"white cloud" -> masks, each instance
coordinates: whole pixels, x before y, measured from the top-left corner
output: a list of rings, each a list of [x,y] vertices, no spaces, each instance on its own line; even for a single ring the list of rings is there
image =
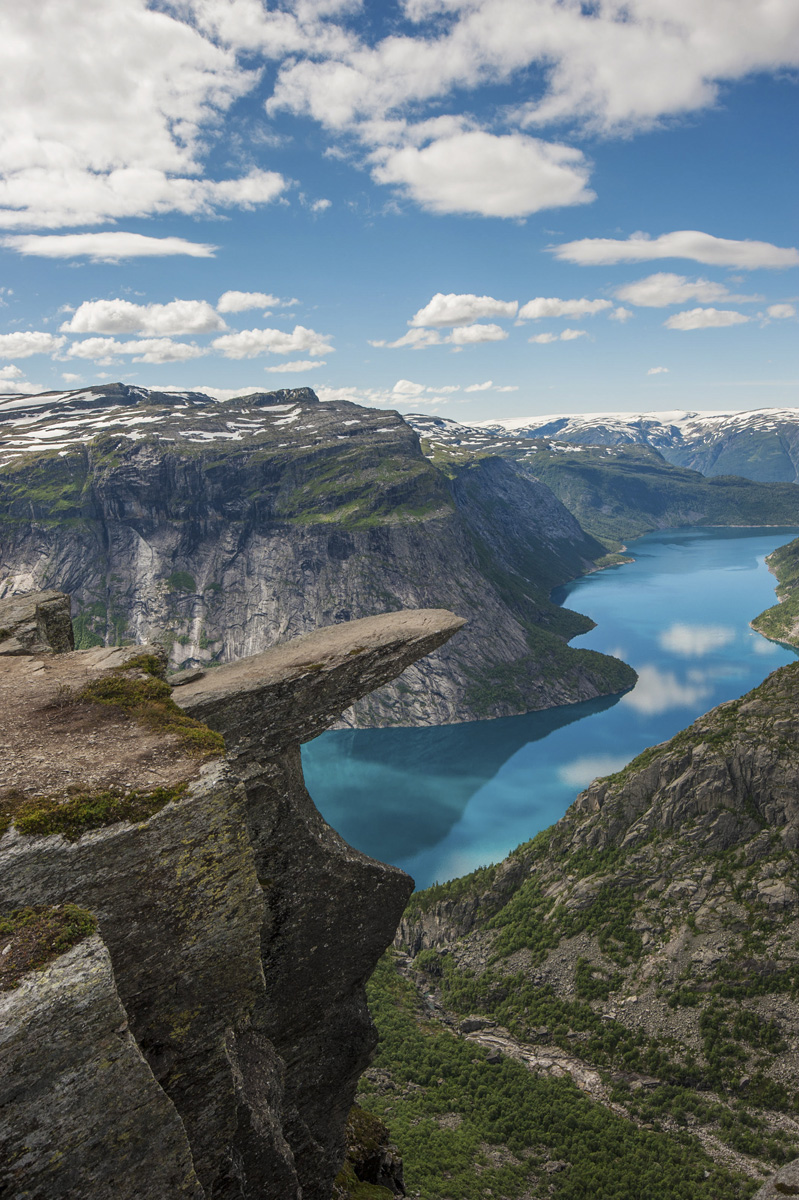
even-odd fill
[[[315,357],[334,352],[334,348],[329,344],[329,335],[320,334],[297,324],[290,334],[281,330],[268,328],[246,330],[220,336],[212,342],[212,347],[228,358],[235,359],[250,358],[266,353],[289,354],[303,352]]]
[[[279,364],[274,366],[265,367],[264,370],[271,373],[276,373],[303,372],[323,367],[327,365],[325,360],[321,359],[315,360],[306,360],[297,360]]]
[[[21,369],[14,365],[10,364],[0,368],[0,380],[6,382],[10,380],[14,380],[21,379],[24,374]]]
[[[436,293],[428,304],[417,311],[408,323],[413,327],[450,327],[469,324],[482,318],[493,317],[503,317],[512,318],[517,313],[518,301],[501,301],[488,296],[477,296],[473,294],[448,294]]]
[[[669,373],[669,368],[661,366],[656,366],[658,367],[653,367],[647,370],[647,375],[656,375],[665,373]]]
[[[427,390],[425,385],[418,384],[408,380],[402,379],[397,381],[391,391],[396,394],[411,396],[419,396]]]
[[[60,349],[67,339],[63,337],[58,337],[44,331],[19,331],[0,336],[0,357],[7,358],[25,358],[38,354],[53,353]]]
[[[658,642],[662,648],[683,657],[696,658],[703,657],[715,650],[730,644],[736,640],[735,630],[731,627],[707,625],[693,625],[677,623],[659,633]]]
[[[748,322],[750,318],[744,314],[731,310],[719,310],[712,308],[696,308],[675,314],[664,322],[665,327],[672,329],[685,331],[698,329],[726,327]]]
[[[489,380],[482,383],[469,385],[464,390],[468,393],[480,392],[490,390],[494,388],[493,381]]]
[[[602,755],[593,755],[578,758],[558,769],[558,774],[561,780],[570,786],[578,788],[586,788],[594,779],[615,773],[623,768],[629,760],[625,756]]]
[[[69,320],[60,326],[61,332],[86,333],[139,333],[156,335],[193,334],[216,332],[227,328],[224,321],[207,301],[177,300],[164,304],[153,303],[141,305],[122,299],[84,301]]]
[[[569,146],[545,142],[517,133],[500,136],[473,129],[437,139],[422,148],[411,145],[384,148],[372,156],[379,160],[372,171],[376,182],[400,186],[420,207],[436,213],[459,213],[508,218],[526,216],[542,209],[590,202],[596,195],[587,189],[588,167],[581,152]]]
[[[0,51],[0,105],[18,117],[0,140],[0,227],[13,228],[96,224],[122,218],[174,211],[189,214],[213,213],[218,207],[250,207],[274,200],[288,185],[279,173],[253,168],[242,179],[213,180],[202,178],[203,163],[222,115],[257,83],[260,71],[240,67],[233,51],[207,39],[191,24],[138,0],[106,0],[88,5],[79,0],[9,6],[4,13],[4,35]]]
[[[563,300],[553,297],[537,297],[524,305],[519,311],[518,316],[520,320],[528,320],[557,317],[578,317],[592,314],[614,307],[611,301],[602,299],[592,300],[585,299]]]
[[[786,303],[777,303],[769,306],[766,311],[769,317],[777,319],[786,319],[796,316],[797,310],[795,305]]]
[[[438,332],[428,329],[412,329],[393,342],[383,340],[370,340],[369,344],[378,348],[401,348],[410,347],[414,349],[423,349],[431,346],[443,344],[444,340]]]
[[[81,375],[70,372],[63,372],[62,377],[66,383],[75,383],[80,381]]]
[[[714,103],[718,83],[797,64],[797,16],[794,0],[749,0],[726,4],[680,0],[630,0],[621,8],[617,3],[567,4],[552,0],[404,0],[404,14],[419,25],[412,35],[393,33],[375,44],[354,39],[332,53],[294,54],[280,70],[271,107],[307,114],[335,130],[386,120],[388,114],[486,84],[512,81],[520,92],[529,66],[540,67],[532,75],[538,95],[514,114],[520,122],[535,125],[577,117],[605,131],[651,125],[664,115],[688,112]]]
[[[710,265],[735,267],[740,269],[779,268],[799,265],[799,249],[778,247],[770,243],[748,240],[731,240],[696,231],[677,231],[653,238],[643,233],[632,234],[627,240],[586,238],[554,247],[553,251],[557,258],[582,265],[605,265],[630,261],[642,261],[666,258],[685,258]]]
[[[180,255],[195,257],[213,257],[217,247],[209,244],[191,242],[179,237],[152,237],[140,234],[121,231],[57,235],[8,235],[0,239],[3,245],[25,255],[57,259],[62,258],[87,257],[94,261],[114,261],[136,257],[160,257]]]
[[[527,340],[531,343],[542,344],[549,344],[556,341],[571,341],[586,336],[588,331],[566,328],[558,334],[550,333],[544,333],[532,336]]]
[[[227,291],[220,296],[216,307],[218,312],[233,313],[245,311],[256,308],[266,309],[280,306],[283,302],[277,297],[270,294],[259,292]]]
[[[758,300],[763,297],[732,295],[726,286],[703,279],[692,280],[680,275],[664,272],[659,272],[640,280],[617,289],[616,296],[637,306],[660,307],[685,303],[693,299],[704,303],[720,300],[743,302]]]
[[[503,386],[497,386],[494,390],[499,393],[509,393],[514,392],[519,390],[519,385],[505,385]]]
[[[310,208],[312,212],[321,212],[325,211],[332,206],[332,201],[324,197],[310,203]]]
[[[609,319],[624,323],[633,317],[634,315],[631,310],[627,309],[622,306],[617,306],[612,312],[608,314]]]
[[[690,708],[708,697],[711,690],[702,680],[697,673],[693,673],[691,681],[681,683],[673,672],[662,671],[652,664],[636,667],[639,677],[635,688],[623,696],[620,703],[628,705],[638,712],[648,715],[656,715],[674,708]]]
[[[463,346],[503,340],[508,337],[508,332],[495,324],[472,324],[472,325],[456,327],[445,340],[456,346]]]
[[[134,362],[161,364],[169,362],[182,362],[197,358],[207,353],[205,349],[192,343],[173,342],[170,338],[137,339],[121,342],[111,338],[98,337],[72,343],[66,353],[67,358],[87,359],[103,363],[111,361],[116,357],[131,355]]]

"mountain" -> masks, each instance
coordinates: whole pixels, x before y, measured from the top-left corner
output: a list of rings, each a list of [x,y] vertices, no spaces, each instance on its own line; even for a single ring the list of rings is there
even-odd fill
[[[760,614],[751,622],[752,626],[765,636],[794,646],[799,645],[799,538],[781,547],[767,557],[768,566],[778,579],[777,592],[779,603]]]
[[[405,418],[418,431],[430,460],[442,468],[495,456],[511,461],[532,478],[546,484],[585,528],[613,551],[622,543],[654,529],[704,525],[799,525],[799,493],[793,484],[758,482],[750,478],[719,476],[709,479],[699,472],[669,463],[656,448],[627,441],[612,445],[588,445],[546,437],[531,437],[494,428],[468,427],[447,419],[414,414]]]
[[[707,476],[734,474],[765,482],[799,482],[799,408],[778,409],[767,408],[745,412],[702,412],[680,411],[638,414],[612,413],[513,419],[484,423],[485,428],[494,433],[513,433],[528,437],[555,437],[560,440],[585,444],[616,446],[633,443],[647,445],[660,452],[667,461],[696,470]]]
[[[749,694],[719,706],[669,741],[646,751],[616,775],[594,781],[559,822],[498,864],[412,896],[397,938],[398,956],[383,965],[373,990],[386,1048],[364,1087],[361,1102],[387,1120],[404,1156],[408,1181],[430,1178],[421,1141],[425,1129],[449,1127],[452,1154],[470,1138],[483,1146],[484,1166],[514,1165],[514,1180],[481,1182],[508,1197],[537,1194],[530,1181],[554,1171],[557,1197],[748,1197],[766,1174],[799,1154],[799,878],[799,663],[779,669]],[[428,1184],[424,1196],[470,1196]],[[453,1082],[439,1095],[430,1082],[448,1074]],[[446,1112],[461,1112],[461,1125],[446,1127]],[[615,1149],[610,1156],[602,1145],[601,1130]]]
[[[251,653],[317,626],[408,607],[449,607],[469,620],[469,633],[366,700],[344,719],[359,724],[432,724],[528,711],[619,692],[634,683],[634,671],[614,658],[566,646],[568,639],[592,626],[588,619],[549,602],[550,589],[590,568],[605,548],[586,532],[548,489],[508,459],[487,458],[444,473],[421,453],[418,437],[398,414],[342,402],[321,404],[309,389],[260,393],[222,403],[196,393],[164,393],[116,384],[59,394],[12,398],[0,405],[0,597],[43,587],[72,592],[78,647],[160,640],[173,667],[210,667]]]

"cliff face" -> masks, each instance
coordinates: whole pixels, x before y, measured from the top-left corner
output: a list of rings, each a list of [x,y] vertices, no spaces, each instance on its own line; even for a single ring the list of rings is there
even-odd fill
[[[419,963],[421,991],[434,997],[438,1018],[478,1015],[470,1037],[529,1062],[533,1070],[569,1072],[579,1087],[603,1105],[621,1105],[631,1118],[674,1133],[687,1123],[715,1159],[754,1177],[799,1153],[796,1120],[799,1101],[799,955],[799,880],[796,851],[799,846],[799,665],[782,668],[744,698],[721,705],[665,744],[648,750],[617,775],[593,782],[559,823],[494,867],[413,896],[397,940]]]
[[[173,667],[230,661],[322,625],[409,607],[446,606],[469,618],[471,637],[435,653],[399,683],[379,690],[346,715],[348,724],[432,724],[516,713],[618,692],[635,682],[631,670],[610,657],[567,648],[566,639],[591,627],[587,619],[549,603],[550,589],[584,571],[603,550],[545,487],[502,459],[475,463],[455,476],[439,470],[422,455],[416,433],[396,414],[343,403],[320,404],[309,390],[260,394],[221,404],[199,395],[167,395],[116,385],[56,397],[23,398],[0,407],[0,595],[54,586],[72,593],[78,646],[160,640]]]
[[[376,1038],[365,1003],[364,983],[392,936],[413,883],[404,873],[354,852],[321,819],[303,785],[298,745],[336,719],[342,709],[448,639],[463,623],[446,611],[424,609],[342,624],[220,669],[174,693],[159,679],[158,647],[0,655],[4,760],[0,792],[0,922],[5,961],[29,963],[21,978],[0,976],[5,1021],[0,1046],[0,1092],[5,1104],[0,1143],[0,1195],[49,1199],[122,1196],[273,1200],[327,1200],[344,1154],[344,1130],[358,1078],[369,1059]],[[70,905],[96,920],[97,932],[66,946],[51,938],[41,959],[30,941],[37,921]],[[36,612],[35,596],[18,618],[20,629]],[[218,734],[227,738],[228,755],[219,758]]]

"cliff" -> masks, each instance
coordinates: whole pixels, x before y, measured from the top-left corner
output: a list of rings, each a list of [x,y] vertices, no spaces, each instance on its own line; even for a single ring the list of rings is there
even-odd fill
[[[53,396],[24,397],[0,403],[0,596],[51,587],[72,593],[78,647],[160,641],[173,669],[231,661],[320,626],[409,607],[448,607],[469,619],[471,633],[411,668],[406,677],[371,694],[344,717],[347,724],[434,724],[505,715],[622,692],[636,679],[630,668],[609,656],[568,648],[567,639],[592,627],[588,619],[550,603],[550,589],[587,570],[605,549],[585,532],[548,489],[507,460],[475,461],[455,477],[431,464],[421,452],[418,437],[398,414],[341,402],[321,404],[308,389],[259,394],[221,404],[194,393],[167,394],[119,384]]]
[[[0,1042],[0,1195],[40,1200],[190,1197],[194,1200],[327,1200],[345,1154],[345,1128],[357,1081],[376,1044],[363,986],[394,932],[413,885],[409,876],[354,851],[321,819],[303,785],[299,743],[330,725],[345,707],[442,645],[464,622],[441,610],[406,611],[337,625],[217,670],[173,692],[162,679],[164,655],[159,647],[98,648],[54,654],[39,640],[24,653],[21,634],[68,610],[68,597],[49,594],[0,602],[0,620],[8,633],[0,659],[3,765],[0,793],[0,993],[3,1021]]]
[[[646,751],[616,775],[594,781],[557,825],[516,850],[503,863],[415,895],[403,918],[396,944],[410,957],[396,961],[427,1019],[540,1075],[570,1077],[592,1104],[627,1119],[632,1128],[658,1131],[669,1150],[650,1145],[647,1160],[680,1149],[691,1169],[731,1171],[727,1181],[681,1191],[676,1176],[657,1195],[749,1195],[767,1172],[799,1154],[799,879],[796,853],[799,842],[799,664],[784,667],[743,698],[721,705],[668,742]],[[607,1195],[629,1195],[623,1186],[606,1182]],[[416,1164],[398,1136],[411,1179]],[[574,1177],[584,1166],[571,1160]]]
[[[795,646],[799,645],[799,538],[777,549],[766,560],[769,568],[778,580],[777,593],[779,603],[766,610],[751,621],[752,626],[766,637]]]

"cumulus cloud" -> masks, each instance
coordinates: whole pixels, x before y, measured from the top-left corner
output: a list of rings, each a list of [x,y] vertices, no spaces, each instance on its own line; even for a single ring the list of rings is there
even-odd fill
[[[550,333],[544,333],[532,336],[527,340],[531,343],[542,344],[549,344],[556,341],[571,341],[586,336],[588,331],[570,328],[566,328],[558,334]]]
[[[799,265],[799,249],[788,247],[779,247],[767,242],[719,238],[699,231],[678,231],[653,238],[644,233],[635,233],[625,240],[596,238],[587,238],[559,245],[552,249],[557,258],[582,265],[599,265],[670,258],[685,258],[709,265],[735,267],[740,269],[781,268]]]
[[[433,327],[440,328],[471,324],[481,318],[494,317],[504,317],[511,318],[517,314],[518,302],[497,300],[492,297],[470,294],[436,293],[427,305],[417,311],[408,323],[413,327]]]
[[[38,4],[10,6],[4,14],[4,36],[0,51],[0,104],[21,116],[0,138],[0,225],[7,228],[87,225],[158,213],[208,214],[225,207],[251,207],[275,200],[289,184],[279,173],[255,168],[239,179],[204,179],[203,168],[214,128],[233,103],[258,83],[259,71],[242,67],[232,50],[207,38],[191,23],[148,5],[145,0],[111,0],[87,6],[79,0],[46,0]]]
[[[768,306],[767,311],[767,315],[772,318],[779,319],[786,319],[796,316],[797,310],[795,305],[787,303],[779,303]]]
[[[423,349],[431,346],[443,344],[443,339],[437,331],[429,329],[412,329],[391,343],[384,340],[370,340],[369,344],[378,348],[404,348]]]
[[[518,316],[520,320],[530,320],[551,317],[578,317],[593,314],[613,307],[612,301],[600,299],[592,300],[584,299],[563,300],[553,297],[537,297],[524,305],[519,311]]]
[[[617,306],[613,311],[608,314],[609,319],[624,323],[633,317],[632,311],[621,306]]]
[[[545,142],[517,133],[499,136],[479,130],[467,130],[436,139],[423,147],[408,145],[398,148],[388,147],[375,152],[376,163],[372,173],[376,182],[395,185],[423,208],[438,214],[457,213],[506,218],[527,216],[541,209],[587,203],[596,197],[587,187],[588,168],[582,153],[573,147]]]
[[[401,379],[396,382],[392,390],[396,394],[410,396],[416,396],[420,395],[426,391],[426,386],[405,379]]]
[[[733,295],[729,291],[726,286],[703,279],[692,280],[680,275],[664,272],[659,272],[633,283],[622,286],[616,290],[616,296],[637,306],[654,307],[662,307],[679,304],[694,300],[706,303],[721,300],[736,302],[756,301],[762,297]]]
[[[470,385],[465,388],[465,392],[472,393],[485,391],[493,389],[493,381],[489,380],[482,383]]]
[[[122,299],[84,301],[69,320],[61,325],[61,332],[84,333],[139,333],[156,335],[197,334],[216,332],[227,328],[224,321],[207,301],[177,300],[164,304],[153,303],[141,305]]]
[[[66,338],[55,336],[47,332],[39,331],[19,331],[0,336],[0,357],[7,358],[25,358],[38,354],[53,353],[57,351],[64,345]]]
[[[271,308],[279,306],[283,303],[278,297],[266,293],[258,292],[227,291],[220,296],[216,307],[218,312],[233,313],[245,311],[256,308]]]
[[[20,379],[24,376],[22,370],[15,365],[10,364],[0,368],[0,379],[4,382]]]
[[[265,353],[288,354],[304,352],[316,358],[335,351],[329,343],[329,335],[321,334],[297,324],[290,334],[282,330],[266,328],[246,330],[220,336],[212,341],[212,347],[228,358],[235,359],[251,358]]]
[[[647,375],[656,375],[665,373],[669,373],[669,368],[661,366],[656,366],[658,367],[653,367],[647,370]]]
[[[664,322],[666,328],[685,331],[698,329],[726,327],[748,322],[750,318],[746,315],[733,310],[720,310],[712,308],[696,308],[675,314]]]
[[[55,259],[85,257],[93,261],[114,261],[137,257],[161,257],[181,255],[195,257],[213,257],[217,247],[210,244],[192,242],[179,237],[155,237],[120,231],[108,232],[53,235],[7,235],[0,240],[3,245],[21,254]]]
[[[503,340],[508,337],[508,332],[495,324],[472,324],[472,325],[456,327],[445,340],[456,346],[472,345]]]
[[[133,362],[160,364],[171,362],[183,362],[203,356],[207,351],[193,343],[175,342],[169,338],[137,339],[121,342],[113,338],[97,337],[74,342],[66,352],[66,357],[86,359],[102,362],[107,362],[121,356],[133,356]]]
[[[312,360],[306,359],[292,361],[264,368],[266,372],[274,373],[303,372],[319,368],[327,365],[325,360],[321,359],[317,360]]]

